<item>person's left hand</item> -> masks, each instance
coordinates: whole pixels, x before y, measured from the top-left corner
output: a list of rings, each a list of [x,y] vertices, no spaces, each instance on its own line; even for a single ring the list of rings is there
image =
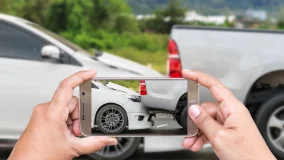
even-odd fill
[[[79,86],[83,82],[92,78],[96,75],[96,70],[90,70],[88,71],[81,71],[72,75],[61,82],[50,102],[44,103],[39,105],[34,108],[29,124],[16,144],[9,158],[10,160],[21,159],[51,160],[60,159],[60,160],[71,159],[83,154],[89,154],[97,151],[108,145],[117,145],[117,139],[108,137],[95,137],[77,138],[81,136],[79,120],[79,101],[77,97],[73,96],[73,92],[74,88]]]

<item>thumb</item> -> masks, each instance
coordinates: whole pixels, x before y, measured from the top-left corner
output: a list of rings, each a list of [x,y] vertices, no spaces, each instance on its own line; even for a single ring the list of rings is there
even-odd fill
[[[213,137],[217,132],[218,130],[222,129],[222,126],[218,123],[204,110],[194,102],[191,102],[191,105],[188,110],[188,113],[191,118],[200,130],[206,135],[208,139],[213,138]]]
[[[74,147],[79,154],[81,155],[86,154],[90,154],[98,151],[102,149],[106,146],[111,145],[117,145],[117,139],[115,138],[94,136],[89,136],[91,137],[79,138],[76,137],[76,138],[75,142]]]

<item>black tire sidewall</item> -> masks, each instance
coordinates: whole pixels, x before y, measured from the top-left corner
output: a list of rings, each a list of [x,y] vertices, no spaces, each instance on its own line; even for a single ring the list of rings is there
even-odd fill
[[[188,107],[184,107],[182,110],[181,114],[180,115],[180,123],[183,128],[183,129],[187,130],[187,124],[188,118],[187,120],[188,114]]]
[[[126,150],[125,150],[122,152],[120,152],[121,154],[115,157],[105,157],[95,153],[87,155],[90,157],[95,160],[102,160],[106,159],[111,160],[123,160],[131,156],[137,149],[138,148],[142,138],[138,137],[135,137],[135,138],[132,143],[130,147]]]
[[[126,113],[120,106],[113,104],[109,104],[107,105],[106,105],[101,108],[100,109],[96,115],[95,119],[96,121],[96,123],[100,131],[106,134],[118,134],[125,130],[128,122],[127,114]],[[101,114],[102,114],[105,109],[109,109],[107,108],[115,108],[122,112],[124,118],[124,122],[125,122],[123,125],[118,131],[110,133],[104,130],[100,123],[99,124],[100,120],[100,118],[99,120]]]
[[[255,116],[255,122],[258,128],[262,135],[268,146],[275,156],[279,158],[284,159],[284,152],[281,151],[274,146],[270,141],[268,137],[267,130],[266,131],[268,121],[271,115],[275,110],[284,105],[284,94],[277,94],[279,95],[275,95],[263,104],[261,106],[257,112]]]

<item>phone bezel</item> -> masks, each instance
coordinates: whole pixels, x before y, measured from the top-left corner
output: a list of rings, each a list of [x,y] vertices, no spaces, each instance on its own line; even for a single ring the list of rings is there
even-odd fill
[[[152,77],[100,77],[96,77],[91,80],[87,81],[80,85],[80,104],[79,111],[80,130],[83,136],[89,136],[93,135],[92,132],[92,116],[91,97],[92,91],[91,93],[92,81],[95,80],[158,80],[185,80],[189,83],[187,83],[188,99],[188,106],[186,107],[189,107],[189,100],[194,100],[198,105],[199,101],[199,86],[195,81],[191,81],[183,78],[166,78],[156,77],[158,78]],[[198,132],[198,130],[197,125],[188,123],[188,128],[187,135],[159,135],[155,134],[151,135],[142,135],[144,134],[138,135],[126,135],[128,134],[119,135],[105,134],[109,136],[122,137],[135,137],[140,136],[144,137],[151,136],[174,136],[191,137],[195,136]],[[89,93],[82,96],[82,92]],[[194,126],[194,131],[189,130]],[[192,121],[189,116],[188,117],[188,121]],[[196,88],[193,90],[188,90],[191,88]],[[84,110],[82,109],[83,104],[84,106]],[[191,134],[188,133],[191,132]]]

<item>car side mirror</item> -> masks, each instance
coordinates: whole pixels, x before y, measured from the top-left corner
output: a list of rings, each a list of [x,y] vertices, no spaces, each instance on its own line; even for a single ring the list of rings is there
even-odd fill
[[[43,47],[41,51],[41,54],[42,58],[49,58],[53,59],[60,60],[60,51],[58,47],[51,45],[47,45]]]

